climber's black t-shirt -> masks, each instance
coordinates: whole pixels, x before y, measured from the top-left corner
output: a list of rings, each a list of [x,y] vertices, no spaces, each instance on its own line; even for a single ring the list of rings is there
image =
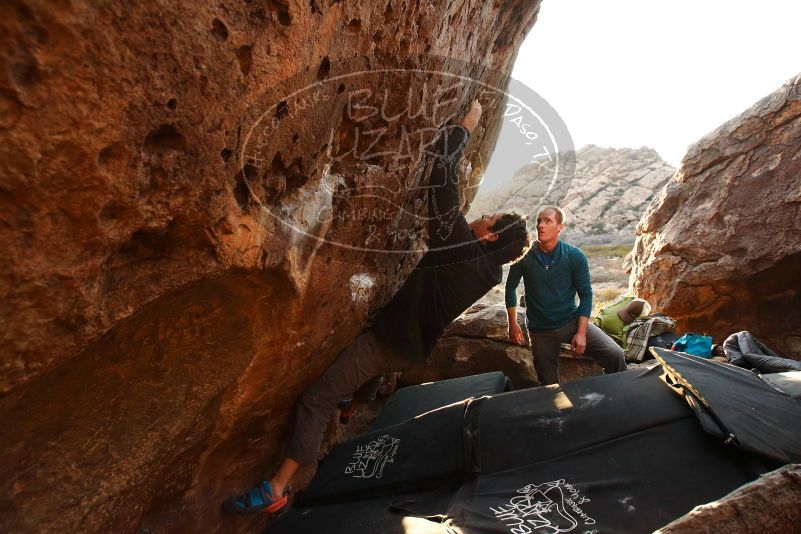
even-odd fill
[[[401,356],[414,361],[424,361],[446,327],[465,310],[502,280],[502,268],[482,243],[477,240],[460,209],[457,167],[469,135],[463,126],[451,126],[442,130],[434,152],[434,163],[430,177],[428,197],[429,206],[428,243],[429,250],[406,281],[392,299],[378,314],[373,328],[380,340]]]

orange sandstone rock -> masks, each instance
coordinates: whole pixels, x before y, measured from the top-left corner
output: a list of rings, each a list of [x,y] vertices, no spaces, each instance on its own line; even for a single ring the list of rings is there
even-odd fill
[[[358,116],[352,100],[365,95],[402,114],[410,92],[448,87],[429,70],[443,70],[502,88],[521,41],[534,23],[540,2],[285,1],[245,2],[113,2],[14,0],[0,4],[0,231],[0,325],[0,530],[7,532],[256,532],[267,519],[222,519],[220,500],[255,483],[279,458],[297,397],[359,332],[369,316],[388,299],[420,257],[421,193],[428,174],[420,160],[397,164],[402,130],[420,132],[466,110],[479,85],[457,84],[424,103],[428,114],[395,118]],[[497,137],[501,108],[485,105],[485,116],[467,151],[474,185]],[[371,130],[387,129],[369,157],[353,151]],[[338,194],[349,187],[390,191],[380,200]]]

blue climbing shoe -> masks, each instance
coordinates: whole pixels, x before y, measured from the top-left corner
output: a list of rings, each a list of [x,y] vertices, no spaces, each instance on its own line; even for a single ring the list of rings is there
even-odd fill
[[[243,494],[230,497],[223,502],[223,508],[226,512],[245,515],[263,513],[276,513],[286,506],[287,503],[290,486],[286,488],[283,495],[277,499],[273,496],[272,489],[268,481],[264,480],[258,485],[252,488]]]

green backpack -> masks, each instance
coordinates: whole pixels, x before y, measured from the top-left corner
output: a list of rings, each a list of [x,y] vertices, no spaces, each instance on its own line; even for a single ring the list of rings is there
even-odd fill
[[[626,307],[636,297],[624,294],[619,296],[608,305],[601,309],[596,317],[592,319],[593,323],[600,328],[623,348],[623,330],[627,324],[619,316],[618,312]]]

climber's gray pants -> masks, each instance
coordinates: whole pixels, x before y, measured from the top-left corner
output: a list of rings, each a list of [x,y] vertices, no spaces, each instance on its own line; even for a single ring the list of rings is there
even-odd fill
[[[541,385],[559,383],[559,376],[558,363],[561,343],[569,343],[577,332],[578,326],[578,319],[574,319],[561,328],[556,330],[543,332],[529,332],[535,368],[539,381]],[[614,340],[593,324],[589,322],[586,337],[586,347],[584,355],[595,359],[607,374],[627,370],[623,350],[616,344]]]
[[[316,463],[323,438],[331,417],[335,410],[339,401],[351,396],[362,386],[386,373],[405,370],[412,366],[413,362],[398,356],[378,341],[372,330],[368,329],[343,351],[319,379],[304,393],[298,404],[294,430],[286,454],[303,465],[312,465]],[[370,387],[375,388],[378,382],[374,381]]]

